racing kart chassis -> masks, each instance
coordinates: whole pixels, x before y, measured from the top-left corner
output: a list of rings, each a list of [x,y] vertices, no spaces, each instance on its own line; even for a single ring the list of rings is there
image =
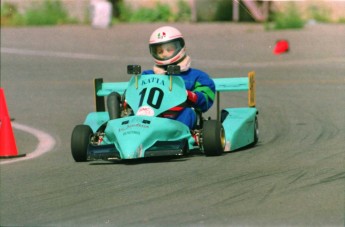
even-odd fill
[[[161,113],[186,101],[186,95],[177,95],[186,93],[182,79],[171,74],[179,74],[179,69],[174,66],[168,69],[169,76],[163,75],[141,75],[141,69],[139,65],[128,66],[128,73],[133,75],[129,82],[104,83],[102,78],[95,79],[95,91],[96,111],[88,114],[83,124],[76,126],[72,132],[71,143],[71,149],[74,160],[78,162],[97,160],[131,159],[166,156],[185,156],[193,149],[198,149],[207,156],[218,156],[225,152],[233,151],[247,146],[256,144],[258,140],[258,112],[255,106],[255,72],[249,72],[248,77],[234,78],[218,78],[214,79],[217,95],[217,120],[206,119],[198,112],[198,121],[194,129],[190,131],[187,126],[175,120],[160,117]],[[232,108],[226,108],[220,111],[220,92],[228,92],[230,91],[248,91],[248,107]],[[144,94],[147,90],[149,95]],[[104,101],[107,96],[107,102]]]

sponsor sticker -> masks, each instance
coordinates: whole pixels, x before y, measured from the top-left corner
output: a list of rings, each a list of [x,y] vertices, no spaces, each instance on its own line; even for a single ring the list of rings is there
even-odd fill
[[[154,111],[151,107],[147,106],[143,106],[139,108],[136,114],[136,115],[141,116],[154,116]]]

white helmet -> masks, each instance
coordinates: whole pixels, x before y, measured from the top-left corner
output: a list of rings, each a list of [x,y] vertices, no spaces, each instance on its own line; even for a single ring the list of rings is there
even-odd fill
[[[150,53],[153,57],[155,61],[156,65],[163,66],[163,65],[167,65],[175,63],[177,63],[182,60],[183,60],[186,55],[185,50],[185,43],[182,35],[180,31],[173,27],[169,26],[165,26],[159,28],[154,31],[150,37],[149,44]],[[175,50],[172,56],[171,56],[167,58],[160,57],[157,53],[157,47],[162,45],[163,44],[169,44],[167,43],[175,45]]]

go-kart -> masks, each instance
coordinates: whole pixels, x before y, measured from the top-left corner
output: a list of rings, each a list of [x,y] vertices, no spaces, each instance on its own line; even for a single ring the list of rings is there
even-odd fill
[[[258,112],[255,106],[255,80],[253,71],[247,77],[239,78],[220,78],[214,79],[217,95],[217,119],[205,119],[202,113],[197,111],[197,123],[191,131],[184,123],[171,119],[162,117],[163,113],[176,106],[187,105],[187,95],[184,82],[178,75],[180,71],[178,66],[168,66],[167,75],[141,75],[141,67],[137,65],[127,66],[128,73],[132,76],[129,82],[103,82],[103,78],[95,79],[96,112],[92,112],[88,114],[83,124],[74,127],[71,138],[71,150],[74,161],[79,162],[98,160],[123,160],[165,156],[182,156],[187,155],[193,150],[198,150],[208,156],[219,156],[224,152],[233,151],[257,143],[258,139]],[[228,91],[248,91],[248,107],[220,109],[220,92]]]

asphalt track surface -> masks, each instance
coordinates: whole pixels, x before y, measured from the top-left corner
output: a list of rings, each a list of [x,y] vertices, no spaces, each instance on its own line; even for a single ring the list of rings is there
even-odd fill
[[[101,76],[107,81],[127,81],[126,64],[141,64],[144,69],[153,66],[148,51],[147,41],[150,33],[161,24],[116,25],[106,31],[83,26],[72,26],[29,28],[1,28],[1,85],[5,91],[8,108],[16,125],[32,128],[26,131],[14,128],[19,153],[29,154],[43,144],[32,130],[53,139],[47,152],[34,158],[6,164],[1,159],[0,226],[344,226],[345,171],[344,167],[345,135],[345,25],[318,25],[307,27],[302,30],[264,31],[261,25],[222,24],[175,24],[185,35],[188,51],[193,60],[193,66],[204,70],[214,77],[229,77],[246,76],[248,71],[255,70],[257,77],[257,106],[259,110],[260,137],[258,145],[252,148],[225,154],[220,157],[205,157],[199,154],[179,159],[158,159],[124,163],[120,162],[111,163],[102,161],[85,163],[74,163],[70,151],[70,138],[73,127],[83,122],[87,113],[94,110],[92,79]],[[222,107],[246,105],[246,100],[242,93],[222,95]],[[288,39],[291,48],[289,53],[277,56],[272,53],[276,39]],[[216,114],[213,108],[206,116]]]

